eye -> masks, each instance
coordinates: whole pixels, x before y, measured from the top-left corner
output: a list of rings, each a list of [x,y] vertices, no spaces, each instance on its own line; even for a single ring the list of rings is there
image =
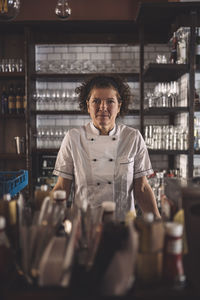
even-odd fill
[[[112,99],[108,99],[107,102],[107,104],[111,105],[112,104],[116,102]]]
[[[100,104],[100,99],[96,98],[94,99],[93,99],[92,103],[96,104]]]

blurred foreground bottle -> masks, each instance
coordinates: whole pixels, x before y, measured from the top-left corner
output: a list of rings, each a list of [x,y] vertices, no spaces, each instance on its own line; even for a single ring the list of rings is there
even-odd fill
[[[182,259],[183,243],[182,239],[183,233],[183,225],[178,223],[172,222],[167,222],[165,225],[165,239],[164,248],[163,269],[163,276],[166,283],[173,284],[181,284],[185,282],[185,278]]]
[[[146,213],[143,218],[139,217],[135,219],[135,223],[136,227],[139,232],[139,251],[137,261],[137,275],[138,279],[141,284],[149,284],[156,283],[160,281],[162,276],[163,249],[164,241],[164,228],[162,220],[154,220],[153,213]]]
[[[35,201],[34,205],[35,203],[35,208],[36,210],[40,210],[41,206],[43,201],[46,196],[49,196],[50,191],[48,185],[41,185],[40,188],[35,190],[34,197]]]
[[[8,278],[9,272],[10,272],[10,268],[12,264],[11,259],[11,255],[10,244],[7,236],[5,231],[6,227],[6,221],[5,217],[1,216],[0,217],[0,285],[5,282]]]

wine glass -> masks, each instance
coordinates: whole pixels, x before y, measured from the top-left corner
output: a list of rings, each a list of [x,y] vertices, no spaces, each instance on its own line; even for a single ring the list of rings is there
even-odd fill
[[[58,0],[55,10],[55,14],[60,18],[63,19],[67,19],[71,14],[71,9],[68,4],[68,1],[66,0]]]

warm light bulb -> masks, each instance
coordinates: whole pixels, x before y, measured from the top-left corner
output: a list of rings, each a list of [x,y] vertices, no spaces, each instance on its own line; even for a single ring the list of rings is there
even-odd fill
[[[19,12],[20,8],[20,0],[0,0],[0,21],[7,21],[11,20],[15,18]]]
[[[55,10],[55,14],[60,18],[63,19],[67,19],[71,14],[71,9],[68,4],[68,1],[66,0],[58,0]]]

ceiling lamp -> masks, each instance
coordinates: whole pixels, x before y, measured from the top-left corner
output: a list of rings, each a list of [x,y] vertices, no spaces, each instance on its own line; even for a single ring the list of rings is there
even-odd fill
[[[55,10],[55,14],[60,18],[63,19],[63,20],[68,18],[69,16],[70,18],[71,13],[71,9],[68,4],[68,1],[66,0],[58,0]]]
[[[7,21],[11,20],[15,18],[19,12],[20,8],[20,0],[0,0],[0,21]]]

